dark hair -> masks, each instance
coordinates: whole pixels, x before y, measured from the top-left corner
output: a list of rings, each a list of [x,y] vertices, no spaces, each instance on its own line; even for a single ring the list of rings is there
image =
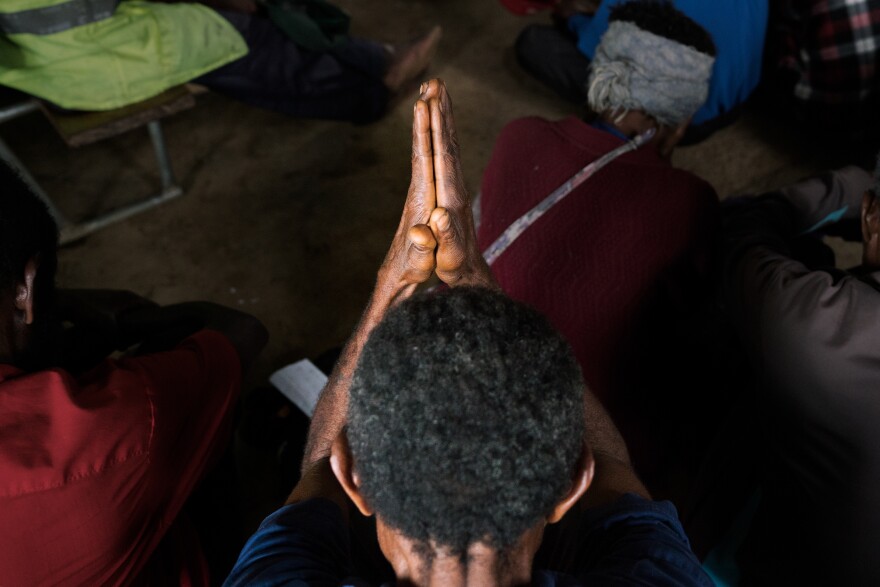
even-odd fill
[[[569,346],[540,313],[497,292],[476,288],[458,288],[438,294],[414,296],[389,312],[365,345],[352,382],[348,418],[348,436],[363,495],[383,521],[427,550],[427,544],[439,545],[464,560],[469,546],[481,541],[504,552],[551,510],[570,488],[584,439],[583,379]]]
[[[38,198],[17,172],[4,161],[0,160],[0,293],[7,293],[22,280],[28,259],[37,257],[39,264],[35,286],[35,305],[40,306],[48,302],[54,291],[54,282],[57,263],[58,229],[45,203]]]
[[[702,27],[682,12],[674,7],[673,3],[666,0],[631,0],[631,1],[616,5],[610,9],[609,22],[620,21],[631,22],[643,30],[678,42],[690,46],[698,51],[711,56],[716,56],[717,50],[710,34]]]

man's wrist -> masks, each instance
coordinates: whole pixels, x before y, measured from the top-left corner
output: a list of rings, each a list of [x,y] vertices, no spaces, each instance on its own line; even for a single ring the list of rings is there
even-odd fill
[[[480,287],[495,290],[501,289],[494,277],[489,267],[480,255],[469,269],[462,274],[462,278],[457,285],[461,286]]]
[[[378,272],[376,282],[370,301],[368,308],[374,306],[383,312],[396,303],[411,296],[415,291],[419,284],[409,282],[397,271],[383,265]]]

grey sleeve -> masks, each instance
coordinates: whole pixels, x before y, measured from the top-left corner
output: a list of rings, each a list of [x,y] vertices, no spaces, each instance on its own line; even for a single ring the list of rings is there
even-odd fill
[[[779,192],[794,206],[796,213],[796,230],[800,233],[814,230],[822,226],[845,219],[859,219],[863,193],[873,185],[873,179],[867,171],[854,165],[839,170],[820,174],[783,189]]]
[[[866,296],[874,300],[876,293],[868,282],[841,271],[814,271],[791,256],[791,241],[803,231],[837,211],[845,208],[844,217],[859,217],[862,193],[870,186],[871,178],[865,171],[853,167],[807,180],[780,192],[737,202],[724,209],[724,260],[722,297],[729,314],[746,347],[758,355],[764,364],[793,369],[817,353],[859,334],[864,312],[871,306],[864,303]]]

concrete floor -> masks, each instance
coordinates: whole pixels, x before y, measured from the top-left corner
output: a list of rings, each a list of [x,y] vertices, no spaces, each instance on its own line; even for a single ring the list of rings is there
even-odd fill
[[[343,343],[360,314],[398,220],[408,184],[412,93],[395,105],[384,120],[363,128],[344,123],[296,120],[243,105],[217,95],[199,96],[197,108],[167,119],[164,126],[176,173],[187,191],[185,197],[103,231],[60,252],[60,286],[126,288],[164,304],[202,298],[242,309],[259,317],[271,331],[271,341],[250,376],[249,386],[264,382],[273,369]],[[443,77],[453,97],[468,186],[475,193],[499,130],[511,119],[531,114],[555,119],[578,111],[520,72],[510,48],[520,28],[544,18],[516,18],[494,1],[456,0],[375,0],[368,3],[345,0],[337,2],[352,14],[354,34],[385,41],[407,40],[438,22],[445,32],[438,56],[425,77]],[[3,126],[3,137],[65,213],[75,218],[108,209],[157,189],[158,180],[145,131],[139,131],[78,150],[67,149],[38,113]],[[710,181],[721,197],[784,185],[820,167],[823,160],[756,114],[748,111],[738,122],[699,145],[678,150],[673,161]],[[849,247],[842,265],[856,262],[857,250]],[[247,499],[261,504],[259,487]]]

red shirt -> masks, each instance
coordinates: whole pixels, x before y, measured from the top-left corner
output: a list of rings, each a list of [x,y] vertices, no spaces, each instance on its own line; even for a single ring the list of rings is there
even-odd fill
[[[139,574],[212,460],[222,452],[228,439],[230,415],[240,388],[240,359],[229,341],[218,332],[202,331],[187,339],[172,351],[119,360],[107,360],[78,379],[59,369],[26,374],[11,365],[0,365],[0,583],[5,587],[20,585],[111,585],[129,583]]]
[[[657,367],[671,367],[669,361],[658,361],[673,344],[665,326],[675,327],[677,314],[709,291],[708,269],[718,222],[717,197],[711,185],[690,173],[673,167],[650,145],[619,157],[583,183],[524,232],[495,262],[492,271],[505,293],[540,310],[569,341],[592,391],[605,403],[629,443],[636,461],[651,462],[635,444],[648,435],[645,426],[659,419],[640,395],[646,382],[650,385],[648,394],[656,397],[663,378]],[[510,225],[584,166],[621,145],[624,140],[572,117],[556,122],[533,117],[513,121],[501,131],[483,178],[478,241],[483,251]]]

